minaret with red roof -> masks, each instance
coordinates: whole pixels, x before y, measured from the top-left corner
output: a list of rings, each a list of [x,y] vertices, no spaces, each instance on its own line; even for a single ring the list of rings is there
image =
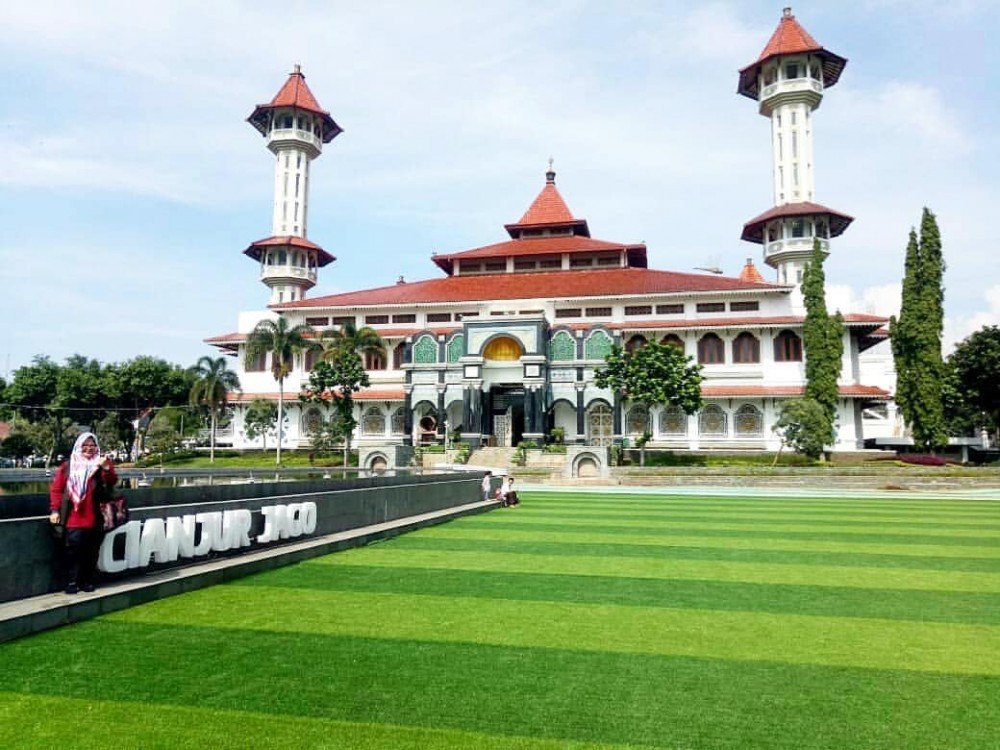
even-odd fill
[[[300,66],[296,64],[287,81],[269,103],[258,105],[247,119],[266,139],[267,147],[276,155],[271,236],[252,243],[244,252],[261,264],[261,280],[271,291],[270,304],[301,300],[316,283],[317,269],[335,260],[333,256],[307,239],[310,162],[321,154],[323,145],[333,140],[342,130],[327,111],[321,107],[307,85]]]
[[[777,270],[779,283],[798,284],[817,237],[825,253],[829,251],[829,238],[839,236],[854,219],[815,202],[813,159],[813,113],[820,105],[825,90],[837,83],[847,60],[825,49],[798,23],[790,8],[784,8],[777,28],[757,60],[740,71],[738,93],[758,101],[760,114],[770,118],[773,157],[774,207],[744,224],[742,239],[762,244],[764,248],[764,262]]]

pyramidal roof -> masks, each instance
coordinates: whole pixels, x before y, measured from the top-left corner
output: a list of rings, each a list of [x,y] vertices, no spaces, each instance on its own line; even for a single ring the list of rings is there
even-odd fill
[[[738,277],[741,281],[753,283],[766,283],[766,280],[755,266],[751,258],[747,258],[746,263]]]
[[[574,235],[590,236],[586,220],[575,218],[555,185],[555,173],[552,168],[550,159],[550,165],[546,175],[546,181],[541,191],[517,223],[505,225],[506,229],[514,239],[522,237],[526,229],[562,229],[571,228]]]
[[[790,8],[786,8],[776,29],[758,59],[758,63],[776,55],[791,54],[818,50],[822,48],[800,24],[792,14]]]
[[[323,142],[328,143],[343,131],[328,112],[322,108],[308,86],[300,66],[296,64],[285,83],[268,104],[259,104],[247,120],[266,136],[269,123],[269,115],[271,111],[280,108],[292,108],[318,114],[323,120]]]
[[[791,7],[785,7],[777,27],[756,61],[750,65],[740,70],[740,78],[738,93],[756,99],[758,92],[758,74],[763,63],[774,57],[793,54],[812,53],[822,59],[824,86],[829,87],[836,84],[847,60],[824,48],[801,26],[791,11]]]

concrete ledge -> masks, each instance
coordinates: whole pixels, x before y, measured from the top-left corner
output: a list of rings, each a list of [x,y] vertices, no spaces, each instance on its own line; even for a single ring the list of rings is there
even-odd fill
[[[243,577],[345,549],[363,546],[373,541],[391,538],[406,532],[500,507],[496,501],[482,501],[416,515],[264,549],[237,557],[215,559],[183,567],[157,571],[144,576],[105,584],[92,593],[52,593],[0,604],[0,643],[152,601]]]

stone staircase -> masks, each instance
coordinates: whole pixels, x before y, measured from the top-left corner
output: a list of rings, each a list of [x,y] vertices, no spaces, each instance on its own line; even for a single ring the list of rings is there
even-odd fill
[[[489,447],[483,447],[473,452],[470,456],[467,465],[474,467],[505,470],[512,467],[512,458],[517,448]]]

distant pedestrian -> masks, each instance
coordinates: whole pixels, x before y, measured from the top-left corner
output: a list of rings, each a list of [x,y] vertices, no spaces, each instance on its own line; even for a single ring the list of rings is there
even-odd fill
[[[489,501],[491,494],[492,472],[487,470],[481,484],[483,502],[484,501]]]
[[[74,594],[81,589],[86,592],[94,590],[98,555],[103,535],[103,521],[98,505],[98,497],[103,495],[103,488],[112,488],[117,482],[117,476],[110,456],[101,456],[96,436],[86,431],[77,438],[70,459],[59,466],[50,486],[50,524],[61,525],[63,532],[59,545],[61,562],[66,582],[65,593]]]

